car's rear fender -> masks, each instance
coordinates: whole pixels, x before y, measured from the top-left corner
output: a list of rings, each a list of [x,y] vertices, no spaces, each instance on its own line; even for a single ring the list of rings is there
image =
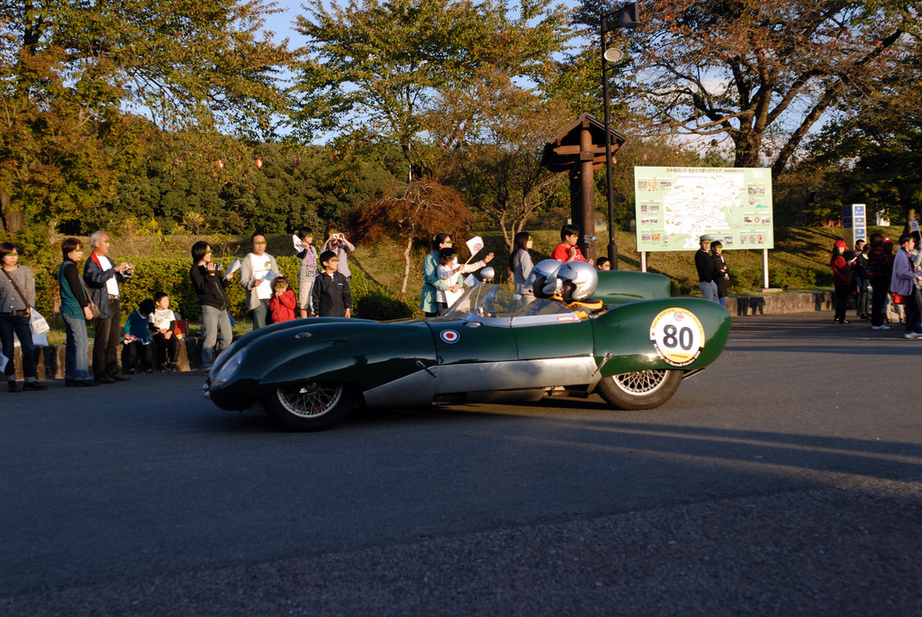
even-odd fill
[[[669,278],[660,274],[632,271],[602,271],[598,272],[598,285],[591,298],[601,300],[607,305],[612,306],[635,302],[642,300],[663,299],[670,297],[671,282]]]
[[[730,314],[726,309],[715,303],[695,298],[671,298],[636,302],[616,307],[593,320],[596,360],[601,365],[600,372],[603,377],[629,372],[652,369],[678,369],[688,372],[699,371],[715,360],[724,349],[730,329]],[[676,318],[681,328],[700,329],[701,335],[694,338],[701,343],[680,357],[664,345],[663,324],[670,325]],[[672,337],[664,343],[675,343],[679,339]],[[667,338],[672,336],[667,329]],[[675,345],[677,351],[683,351]]]

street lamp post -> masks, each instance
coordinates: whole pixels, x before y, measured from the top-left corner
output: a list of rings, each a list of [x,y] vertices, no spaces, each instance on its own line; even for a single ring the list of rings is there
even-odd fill
[[[613,192],[613,166],[611,146],[610,119],[610,103],[608,73],[608,62],[618,63],[623,57],[623,52],[618,49],[607,47],[607,33],[616,28],[636,28],[639,23],[637,2],[632,2],[624,5],[618,10],[601,16],[602,73],[605,139],[606,179],[609,239],[608,254],[611,269],[618,270],[618,253],[614,227]],[[618,18],[610,25],[609,20],[614,17]]]

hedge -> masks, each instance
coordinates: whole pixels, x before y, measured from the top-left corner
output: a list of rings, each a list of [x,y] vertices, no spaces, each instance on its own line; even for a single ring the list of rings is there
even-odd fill
[[[198,320],[201,309],[198,299],[192,287],[190,277],[191,260],[187,258],[152,258],[138,257],[133,260],[136,275],[120,286],[124,318],[145,299],[152,298],[155,293],[164,291],[171,299],[171,309],[189,319]],[[379,320],[411,317],[415,314],[414,306],[395,297],[384,288],[371,282],[360,272],[354,272],[352,280],[354,316]],[[36,279],[36,306],[43,315],[52,315],[53,307],[58,304],[58,286],[55,278],[57,271],[33,268]],[[239,274],[226,289],[230,302],[229,310],[235,318],[247,317],[244,289],[239,285]],[[299,262],[296,256],[280,256],[275,258],[279,268],[289,281],[297,295]],[[226,268],[231,264],[232,258],[215,260]]]

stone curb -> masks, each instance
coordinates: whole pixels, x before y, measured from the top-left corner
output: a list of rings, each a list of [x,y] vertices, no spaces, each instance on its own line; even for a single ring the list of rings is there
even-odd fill
[[[65,345],[50,345],[48,346],[34,346],[37,377],[38,380],[64,379],[64,367]],[[177,363],[179,371],[188,372],[202,369],[201,357],[202,341],[201,337],[186,337],[183,344],[178,346]],[[13,358],[17,380],[23,380],[21,347],[16,346]],[[123,345],[121,356],[123,372],[127,374],[127,354]],[[89,363],[92,368],[92,356],[94,344],[90,342],[88,351]]]
[[[777,294],[768,294],[764,296],[739,297],[735,298],[728,297],[726,301],[726,308],[734,315],[781,314],[800,313],[827,310],[833,310],[835,306],[835,292],[814,292],[812,293]]]

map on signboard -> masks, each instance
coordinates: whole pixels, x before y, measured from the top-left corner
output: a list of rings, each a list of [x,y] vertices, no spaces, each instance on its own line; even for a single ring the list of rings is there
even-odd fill
[[[763,168],[693,168],[671,167],[634,167],[637,250],[641,252],[693,250],[699,248],[699,237],[706,234],[722,243],[724,249],[756,249],[773,248],[771,170]]]

